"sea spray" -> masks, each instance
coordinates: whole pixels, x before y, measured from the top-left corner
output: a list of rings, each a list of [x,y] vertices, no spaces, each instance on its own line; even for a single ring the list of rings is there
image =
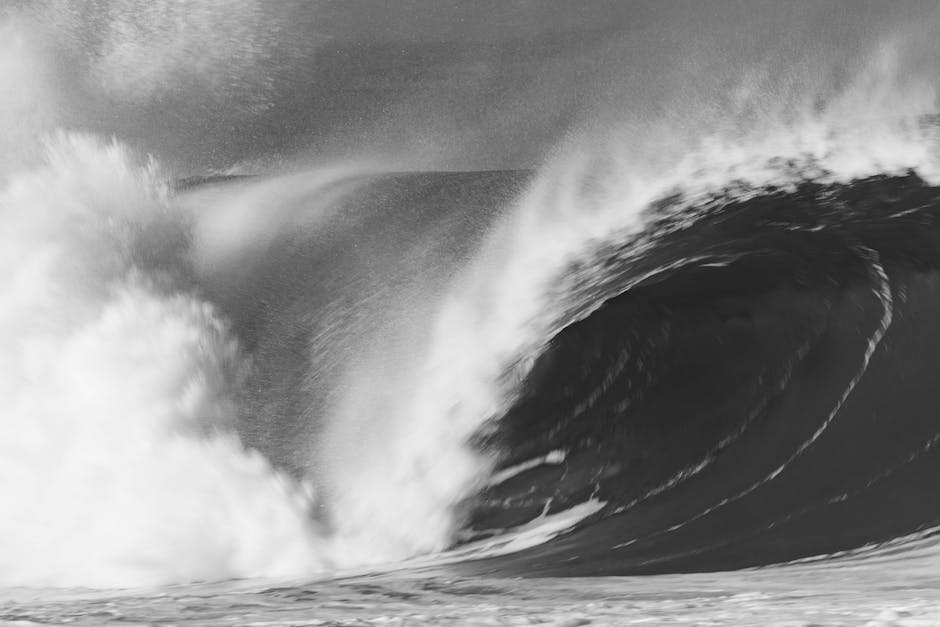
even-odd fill
[[[310,497],[257,454],[245,450],[231,428],[240,386],[249,365],[220,315],[185,285],[186,224],[168,203],[166,181],[153,164],[139,165],[122,145],[64,133],[48,143],[46,165],[11,177],[0,198],[0,382],[5,401],[0,416],[5,436],[0,443],[0,585],[128,586],[237,577],[299,575],[323,567],[308,510]]]

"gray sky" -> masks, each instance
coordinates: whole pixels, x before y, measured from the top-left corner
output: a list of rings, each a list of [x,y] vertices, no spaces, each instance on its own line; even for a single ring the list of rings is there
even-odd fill
[[[132,140],[163,157],[197,170],[270,154],[302,154],[323,159],[369,154],[382,158],[394,157],[401,168],[493,168],[533,166],[572,130],[625,117],[644,122],[661,115],[688,116],[692,108],[721,108],[735,81],[748,74],[773,74],[758,87],[771,99],[791,97],[783,92],[831,85],[883,37],[940,24],[940,2],[725,0],[512,0],[238,0],[203,0],[181,5],[139,0],[100,0],[79,5],[63,0],[46,0],[38,12],[55,25],[69,76],[79,76],[71,102],[83,103],[82,123]],[[100,89],[94,80],[124,90]]]

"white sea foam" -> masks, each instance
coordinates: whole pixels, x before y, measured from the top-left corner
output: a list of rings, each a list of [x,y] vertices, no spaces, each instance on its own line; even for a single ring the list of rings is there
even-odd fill
[[[306,492],[274,472],[263,458],[244,450],[231,429],[235,398],[248,363],[213,308],[185,289],[179,238],[185,238],[184,220],[167,205],[165,182],[153,166],[138,165],[121,145],[67,134],[49,142],[45,166],[12,176],[0,195],[0,387],[5,404],[0,416],[4,437],[0,443],[0,585],[121,586],[233,577],[299,575],[319,565]]]

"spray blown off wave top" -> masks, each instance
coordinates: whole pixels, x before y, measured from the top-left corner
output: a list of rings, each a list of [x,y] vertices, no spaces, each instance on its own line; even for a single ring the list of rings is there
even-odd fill
[[[841,13],[829,5],[766,6],[767,21],[744,22],[732,38],[722,24],[740,15],[689,8],[682,20],[658,3],[617,3],[615,24],[561,7],[539,33],[524,8],[507,9],[499,25],[470,15],[465,36],[447,40],[433,13],[419,26],[383,10],[352,26],[329,3],[143,3],[130,0],[84,3],[49,0],[0,10],[0,383],[4,437],[0,443],[0,585],[117,587],[239,578],[302,577],[358,569],[447,564],[459,572],[524,575],[640,574],[732,569],[890,548],[930,556],[940,507],[932,479],[940,466],[937,373],[940,335],[940,174],[938,158],[936,7],[907,4],[888,16],[876,4]]]

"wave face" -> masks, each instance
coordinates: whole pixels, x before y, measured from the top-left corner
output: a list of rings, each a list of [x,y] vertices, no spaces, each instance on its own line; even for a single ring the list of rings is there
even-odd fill
[[[471,573],[588,575],[736,569],[890,544],[927,553],[940,512],[931,484],[940,434],[934,414],[940,270],[936,7],[832,9],[765,6],[766,18],[744,22],[736,5],[680,14],[660,3],[597,3],[540,25],[527,8],[494,20],[453,8],[469,31],[458,34],[432,11],[415,23],[383,4],[351,21],[340,6],[306,2],[41,1],[0,8],[0,419],[0,586],[130,587],[240,578],[292,578],[432,564]]]
[[[604,304],[555,335],[531,368],[511,409],[480,443],[501,450],[498,482],[484,490],[475,504],[474,521],[479,528],[508,528],[595,498],[606,504],[577,531],[544,546],[484,565],[489,570],[546,574],[628,574],[737,569],[838,552],[936,527],[940,512],[931,478],[938,464],[937,394],[931,384],[940,337],[937,333],[940,191],[912,173],[827,184],[809,179],[786,186],[721,192],[695,207],[698,215],[685,223],[672,198],[653,209],[653,245],[636,255],[633,242],[601,247],[591,262],[570,270],[586,277],[579,297]]]

